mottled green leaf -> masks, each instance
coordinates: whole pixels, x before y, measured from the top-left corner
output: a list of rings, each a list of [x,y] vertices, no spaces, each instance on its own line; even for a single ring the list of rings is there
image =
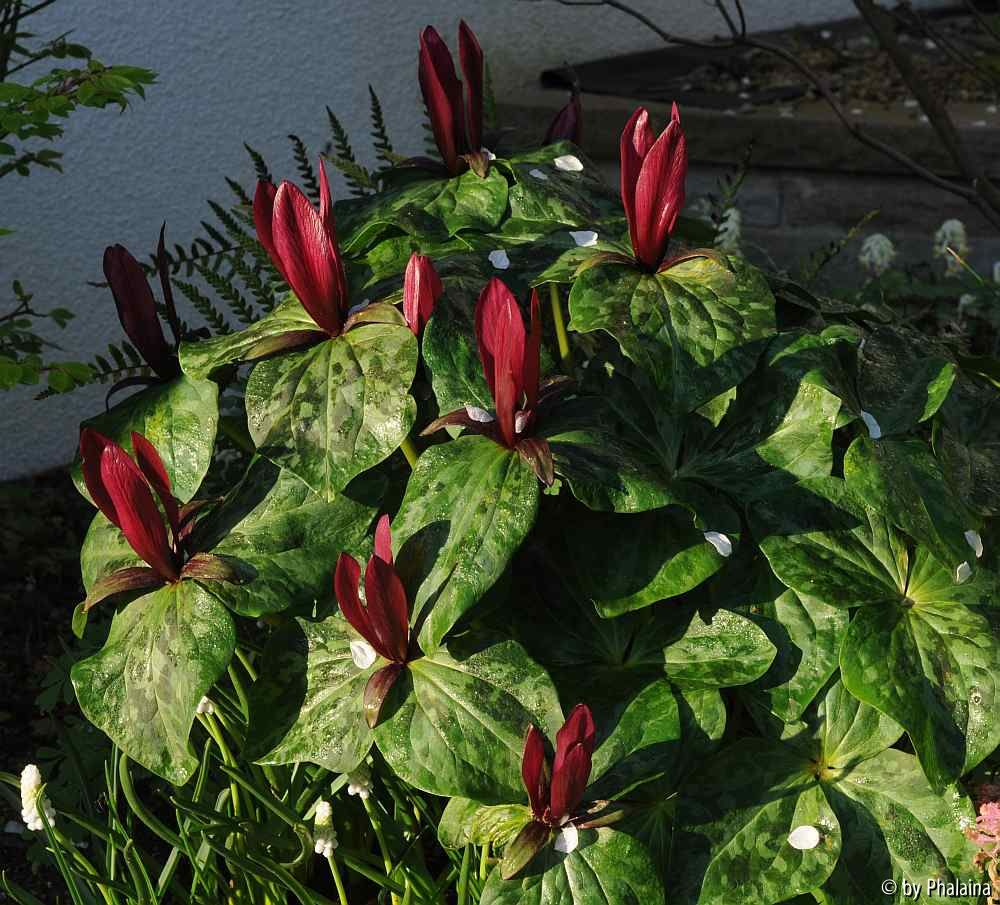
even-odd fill
[[[247,736],[245,755],[259,763],[274,764],[308,762],[318,764],[333,772],[348,772],[362,761],[371,746],[373,736],[364,716],[363,695],[368,678],[386,662],[379,660],[366,669],[360,669],[353,662],[349,643],[358,637],[339,614],[317,623],[298,618],[273,633],[258,668],[259,677],[250,690],[250,725]]]
[[[502,573],[535,522],[540,490],[537,478],[519,455],[482,436],[470,436],[429,448],[421,456],[408,483],[405,496],[393,524],[393,539],[399,568],[409,588],[421,646],[428,652],[439,646],[456,621],[482,597]]]
[[[91,427],[115,441],[132,454],[131,432],[135,431],[145,436],[156,448],[170,477],[174,495],[185,502],[195,495],[211,463],[218,422],[218,386],[210,381],[181,376],[168,382],[155,384],[122,400],[105,413],[85,421],[81,426]],[[72,469],[72,476],[78,490],[89,499],[77,454]]]
[[[187,742],[198,704],[229,663],[235,648],[235,628],[228,610],[193,581],[173,583],[136,600],[115,615],[106,643],[98,653],[74,664],[71,677],[81,708],[89,720],[108,735],[127,755],[156,774],[179,786],[187,781],[199,764]]]
[[[330,500],[355,476],[379,463],[393,453],[409,432],[415,418],[415,404],[409,393],[418,358],[417,340],[394,311],[396,323],[368,323],[302,352],[295,352],[259,363],[252,372],[246,387],[246,404],[250,434],[262,455],[301,478],[317,493]]]

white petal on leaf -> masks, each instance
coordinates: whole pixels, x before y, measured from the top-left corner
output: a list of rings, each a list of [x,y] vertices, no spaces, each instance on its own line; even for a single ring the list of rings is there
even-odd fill
[[[560,829],[554,844],[554,848],[561,853],[568,854],[574,851],[577,847],[579,843],[579,836],[577,828],[572,824],[567,824]]]
[[[374,663],[377,655],[374,649],[367,641],[361,639],[357,639],[350,642],[350,648],[352,660],[355,666],[361,669],[366,669]]]
[[[965,582],[972,575],[972,569],[968,562],[961,562],[956,569],[955,578],[956,583],[960,584]]]
[[[814,848],[819,844],[821,837],[817,828],[811,825],[802,825],[793,829],[788,837],[788,842],[790,846],[798,850],[810,850]]]
[[[984,550],[982,538],[978,531],[971,529],[964,532],[964,538],[974,552],[977,559],[982,557]]]
[[[704,531],[704,537],[707,542],[712,545],[719,554],[724,557],[728,557],[732,554],[733,546],[731,539],[725,534],[712,530]]]
[[[465,410],[468,417],[472,420],[478,423],[490,423],[495,421],[495,417],[488,411],[479,407],[470,405],[466,405]]]
[[[861,418],[868,430],[871,439],[876,440],[882,438],[882,431],[880,426],[875,417],[865,411],[861,411]]]
[[[548,181],[548,175],[540,169],[536,168],[529,171],[529,175],[540,181]]]
[[[491,264],[498,270],[507,270],[510,266],[510,261],[507,252],[504,250],[500,249],[490,252],[488,257]]]
[[[598,235],[596,231],[590,230],[581,230],[577,231],[570,231],[569,233],[578,247],[590,247],[596,245],[598,240]]]
[[[492,161],[496,159],[496,155],[489,149],[484,147],[480,147],[480,152],[486,156],[488,160]]]
[[[574,155],[563,155],[555,158],[553,162],[556,168],[568,172],[579,172],[584,169],[583,165],[579,158]]]

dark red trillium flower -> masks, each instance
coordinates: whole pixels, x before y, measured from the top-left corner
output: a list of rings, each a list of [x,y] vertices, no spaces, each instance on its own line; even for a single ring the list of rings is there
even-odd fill
[[[131,547],[148,566],[123,568],[96,582],[83,605],[88,610],[106,597],[120,592],[152,588],[186,579],[240,581],[239,575],[228,561],[209,553],[194,553],[188,549],[188,540],[194,524],[193,514],[204,504],[200,501],[184,505],[173,496],[170,478],[156,449],[146,437],[135,432],[131,435],[134,459],[118,444],[91,428],[81,430],[80,445],[83,477],[92,500],[109,521],[119,528]]]
[[[364,708],[369,727],[376,725],[383,702],[410,658],[408,603],[404,587],[395,569],[392,555],[389,516],[383,514],[377,525],[373,556],[368,560],[364,577],[364,603],[359,597],[360,566],[352,556],[345,552],[339,555],[334,576],[334,589],[342,613],[348,622],[377,654],[390,662],[370,676],[364,695]]]
[[[315,323],[330,336],[340,335],[349,312],[347,281],[336,237],[332,200],[323,161],[319,159],[320,203],[318,211],[297,186],[285,180],[278,188],[268,181],[258,181],[253,204],[254,221],[258,237],[275,266]]]
[[[103,270],[114,298],[120,322],[126,334],[138,353],[161,380],[169,380],[181,374],[176,351],[167,343],[157,312],[156,303],[142,266],[123,245],[117,244],[104,249]],[[169,322],[174,333],[175,347],[179,337],[179,328],[166,264],[164,231],[161,227],[158,251],[159,275]]]
[[[463,84],[458,78],[450,51],[433,26],[426,26],[420,34],[418,75],[422,94],[428,112],[435,141],[446,167],[451,174],[457,175],[469,166],[481,176],[485,176],[490,162],[482,147],[483,121],[484,56],[476,36],[463,20],[459,27],[459,60],[465,80],[465,100],[463,104]]]
[[[574,87],[570,101],[557,113],[550,124],[543,140],[543,145],[548,145],[563,140],[570,141],[578,145],[582,144],[582,108],[579,90]]]
[[[525,739],[522,760],[522,778],[527,791],[532,813],[532,820],[511,843],[505,855],[502,871],[503,879],[508,879],[521,870],[550,838],[552,830],[574,824],[583,817],[578,810],[590,776],[596,731],[591,711],[586,705],[577,704],[557,734],[555,758],[550,771],[545,755],[544,738],[537,726],[530,726]]]
[[[435,305],[443,290],[442,284],[430,258],[414,252],[411,256],[405,271],[403,291],[403,314],[414,335],[418,336],[429,319]]]
[[[686,140],[681,128],[678,107],[674,104],[670,123],[657,138],[649,125],[649,111],[641,107],[636,110],[623,131],[620,144],[621,193],[635,259],[645,269],[651,272],[661,270],[671,234],[684,203],[687,166]]]
[[[554,482],[554,466],[548,441],[533,434],[540,416],[570,383],[566,377],[558,377],[539,383],[541,335],[540,305],[536,290],[532,291],[530,306],[530,332],[526,332],[520,309],[510,289],[499,278],[492,278],[480,295],[475,312],[475,327],[484,374],[494,401],[495,411],[491,413],[473,406],[468,406],[437,419],[422,432],[426,435],[450,425],[459,425],[489,437],[499,444],[517,451],[532,467],[539,479],[548,485]]]

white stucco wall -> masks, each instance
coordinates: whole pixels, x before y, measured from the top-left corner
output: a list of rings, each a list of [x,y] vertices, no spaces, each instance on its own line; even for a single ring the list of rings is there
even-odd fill
[[[62,145],[65,174],[38,171],[28,179],[9,177],[0,182],[0,224],[17,228],[17,235],[0,240],[0,286],[6,288],[16,275],[34,294],[39,307],[69,306],[79,315],[69,329],[51,337],[62,344],[65,358],[88,359],[120,334],[109,292],[89,288],[85,281],[100,279],[103,246],[120,241],[141,256],[154,247],[160,222],[166,218],[170,237],[184,241],[208,213],[204,198],[227,199],[226,174],[251,185],[253,172],[240,143],[245,139],[265,153],[278,176],[295,177],[285,136],[295,131],[315,150],[326,140],[324,105],[329,105],[350,129],[357,150],[367,145],[368,81],[378,89],[398,151],[420,151],[420,111],[415,73],[418,30],[432,22],[451,43],[462,15],[477,32],[488,55],[499,94],[551,65],[659,46],[656,37],[616,11],[519,0],[175,0],[64,0],[31,21],[33,31],[54,35],[69,29],[103,61],[141,65],[159,72],[159,83],[125,115],[89,110],[72,118]],[[33,402],[33,391],[0,392],[0,480],[61,464],[71,458],[80,417],[100,410],[103,388]],[[755,29],[850,16],[850,0],[748,0],[746,7]],[[634,6],[668,27],[706,35],[722,32],[713,10],[701,0],[634,0]]]

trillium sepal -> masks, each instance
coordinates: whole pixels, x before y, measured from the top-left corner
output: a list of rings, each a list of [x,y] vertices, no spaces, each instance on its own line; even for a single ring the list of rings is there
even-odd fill
[[[364,603],[360,597],[361,568],[355,559],[346,552],[339,555],[334,576],[334,590],[343,616],[373,651],[389,663],[372,674],[366,685],[363,704],[366,720],[371,728],[377,724],[382,704],[411,657],[408,605],[405,590],[395,569],[391,547],[391,533],[388,515],[383,515],[377,525],[373,555],[369,558],[364,575]]]
[[[541,382],[539,377],[541,338],[540,304],[536,290],[532,291],[530,306],[530,327],[527,332],[517,301],[507,286],[499,278],[492,278],[480,295],[475,312],[475,329],[485,377],[494,401],[493,412],[467,405],[435,420],[421,434],[429,435],[447,426],[459,426],[488,437],[500,445],[517,451],[544,484],[551,485],[555,480],[554,464],[548,441],[536,435],[536,428],[548,409],[571,385],[570,379],[560,375]]]
[[[80,447],[83,477],[92,500],[109,521],[120,530],[131,548],[147,565],[122,568],[103,577],[93,584],[81,607],[84,613],[106,598],[124,592],[152,589],[185,579],[239,583],[246,578],[237,559],[193,550],[191,544],[194,516],[208,501],[194,501],[184,505],[173,496],[171,481],[157,450],[149,440],[136,432],[131,433],[134,459],[118,444],[91,428],[81,430]]]
[[[586,705],[577,704],[557,734],[555,757],[550,770],[545,752],[544,739],[540,730],[534,725],[530,726],[526,735],[522,759],[522,777],[528,796],[533,817],[506,848],[501,865],[501,876],[506,880],[515,877],[548,842],[555,839],[559,850],[568,853],[576,847],[578,828],[585,825],[589,812],[580,812],[580,805],[590,776],[596,731],[591,711]]]

